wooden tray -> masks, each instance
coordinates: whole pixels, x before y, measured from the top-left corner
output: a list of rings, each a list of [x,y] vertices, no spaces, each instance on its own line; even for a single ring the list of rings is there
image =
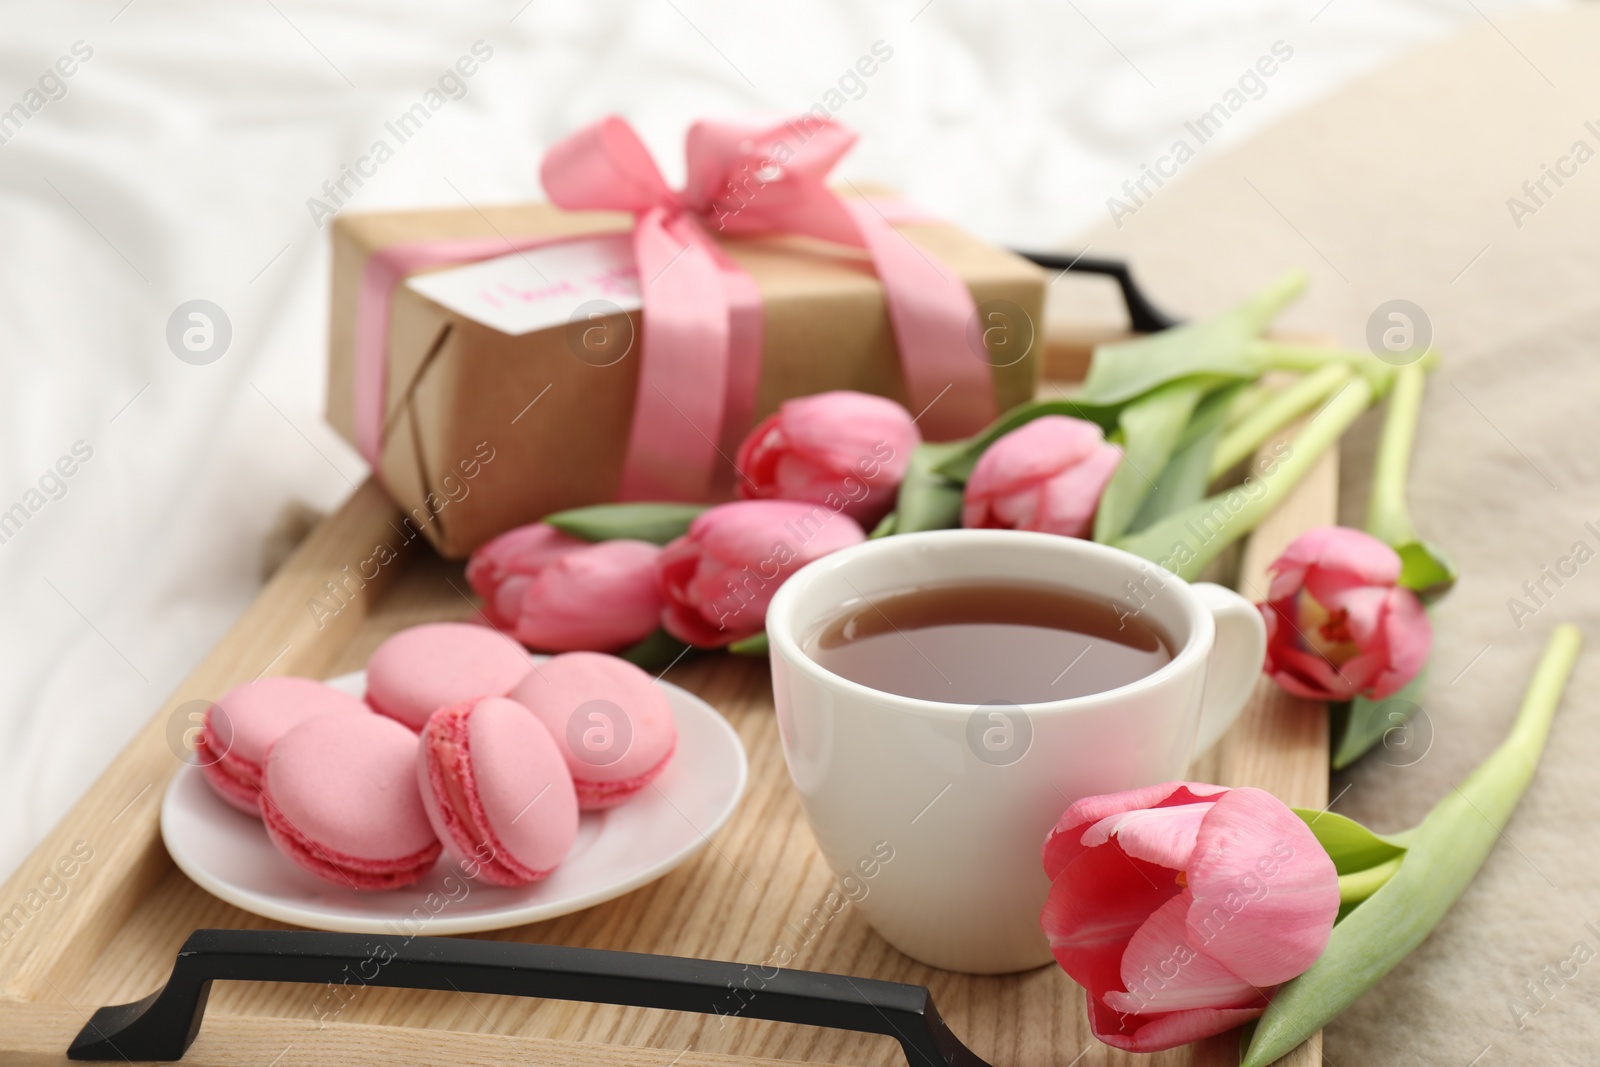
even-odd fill
[[[402,543],[396,511],[376,485],[369,482],[307,539],[224,638],[0,891],[0,1064],[57,1064],[94,1009],[141,998],[161,987],[185,938],[197,927],[268,929],[278,926],[211,898],[172,866],[159,837],[158,811],[194,703],[262,674],[334,675],[359,668],[385,636],[421,621],[471,618],[475,609],[460,564],[440,560],[419,540],[360,588],[346,576],[382,543]],[[738,813],[698,857],[652,885],[585,912],[485,937],[759,963],[781,942],[797,949],[792,967],[927,985],[951,1030],[994,1067],[1091,1067],[1110,1064],[1217,1065],[1237,1063],[1237,1034],[1147,1058],[1122,1054],[1091,1039],[1080,990],[1054,965],[1011,977],[971,977],[936,971],[897,954],[848,906],[832,917],[824,902],[835,882],[817,850],[783,766],[766,663],[718,655],[680,663],[668,677],[716,706],[736,728],[750,757],[751,785]],[[185,1064],[269,1066],[487,1063],[708,1065],[778,1060],[861,1065],[899,1065],[905,1060],[893,1039],[770,1022],[452,992],[221,981]],[[1326,708],[1287,697],[1263,679],[1242,719],[1191,776],[1228,786],[1262,786],[1292,804],[1320,809],[1328,802]],[[1259,601],[1265,588],[1264,567],[1300,530],[1335,520],[1336,457],[1331,453],[1243,548],[1238,588]],[[1319,1034],[1281,1062],[1310,1067],[1320,1063]],[[339,611],[314,617],[309,603],[329,599],[329,581],[342,591]]]

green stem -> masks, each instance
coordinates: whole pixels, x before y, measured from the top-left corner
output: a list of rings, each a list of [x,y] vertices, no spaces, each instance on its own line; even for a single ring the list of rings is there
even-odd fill
[[[1116,542],[1117,546],[1161,565],[1186,580],[1192,580],[1229,545],[1255,528],[1310,471],[1322,455],[1371,404],[1375,393],[1365,377],[1357,377],[1348,382],[1300,432],[1274,466],[1262,472],[1259,478],[1212,496],[1169,515],[1146,528]]]
[[[1385,862],[1367,869],[1340,876],[1338,880],[1341,905],[1364,901],[1390,880],[1399,869],[1404,857],[1403,853]]]
[[[1257,340],[1247,350],[1261,368],[1311,373],[1331,363],[1341,363],[1362,374],[1372,383],[1376,393],[1381,396],[1394,376],[1395,367],[1368,352],[1317,345],[1299,344],[1268,340]],[[1430,348],[1416,363],[1430,371],[1437,361],[1437,353]]]
[[[1503,828],[1528,785],[1544,748],[1564,687],[1576,663],[1582,640],[1581,633],[1575,625],[1563,624],[1555,628],[1526,691],[1514,726],[1506,741],[1463,782],[1457,791],[1498,829]]]
[[[1214,480],[1251,454],[1286,426],[1336,391],[1351,378],[1352,372],[1344,363],[1330,363],[1307,375],[1262,402],[1222,438],[1213,454],[1208,473]]]
[[[1394,547],[1416,540],[1409,512],[1406,492],[1408,471],[1420,413],[1425,374],[1419,362],[1398,369],[1388,400],[1384,424],[1373,471],[1366,525],[1367,532]]]
[[[1238,394],[1230,405],[1224,424],[1225,430],[1231,430],[1250,417],[1253,412],[1262,404],[1282,390],[1259,380],[1249,385]]]

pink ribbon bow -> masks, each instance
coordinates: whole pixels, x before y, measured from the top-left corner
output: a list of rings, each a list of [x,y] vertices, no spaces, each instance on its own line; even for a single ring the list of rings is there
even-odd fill
[[[965,284],[897,232],[874,204],[841,198],[823,184],[828,172],[853,144],[857,135],[833,122],[807,118],[765,127],[699,121],[687,132],[685,190],[671,190],[632,127],[614,116],[584,128],[548,150],[540,174],[551,201],[567,210],[619,210],[635,214],[633,241],[643,297],[643,334],[639,383],[621,495],[622,499],[705,499],[721,453],[729,453],[751,421],[759,372],[762,337],[759,296],[753,281],[710,237],[710,231],[735,236],[794,234],[868,250],[883,288],[913,411],[924,412],[923,433],[935,441],[974,432],[995,415],[991,369],[967,347],[967,328],[975,307]]]
[[[636,402],[619,497],[624,500],[705,500],[714,488],[721,456],[731,455],[753,419],[762,347],[761,303],[756,284],[711,237],[711,231],[732,236],[795,234],[867,250],[884,291],[912,410],[918,413],[924,438],[945,440],[973,433],[995,417],[995,400],[989,365],[967,346],[968,325],[976,310],[964,282],[892,227],[880,204],[837,196],[822,181],[855,140],[854,132],[812,116],[764,127],[699,121],[686,139],[687,183],[682,192],[671,190],[632,127],[614,116],[581,129],[546,152],[540,178],[552,202],[564,209],[625,211],[635,216],[633,240],[643,304],[643,332]],[[388,313],[393,289],[407,274],[433,266],[474,260],[573,238],[544,236],[419,242],[384,247],[370,257],[362,278],[356,335],[356,432],[358,448],[376,468],[380,460],[386,406]]]

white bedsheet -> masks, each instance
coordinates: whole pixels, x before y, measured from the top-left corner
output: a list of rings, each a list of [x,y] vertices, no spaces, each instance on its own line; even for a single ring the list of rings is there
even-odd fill
[[[754,6],[724,1],[457,3],[109,0],[0,7],[0,515],[21,504],[26,521],[0,531],[0,876],[10,872],[227,627],[259,588],[263,540],[287,503],[331,510],[365,475],[363,462],[321,422],[327,274],[324,182],[334,183],[478,41],[480,63],[422,129],[346,198],[354,210],[535,198],[541,149],[577,125],[612,111],[632,120],[675,178],[682,131],[692,116],[798,112],[820,102],[865,135],[842,175],[887,182],[983,235],[1015,244],[1052,247],[1105,216],[1107,200],[1161,159],[1190,122],[1222,99],[1277,41],[1291,50],[1189,165],[1411,46],[1505,14],[1518,3],[1342,0],[1198,5],[1094,2],[1000,5],[964,0]],[[209,365],[181,362],[166,343],[168,316],[194,298],[214,302],[232,325],[229,349]],[[878,41],[893,53],[868,79],[846,74]]]

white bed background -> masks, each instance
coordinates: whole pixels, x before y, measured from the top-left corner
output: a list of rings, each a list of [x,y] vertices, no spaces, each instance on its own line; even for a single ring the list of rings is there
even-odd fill
[[[365,477],[364,463],[322,421],[328,246],[307,205],[479,40],[493,51],[463,89],[349,198],[352,210],[538,198],[537,165],[544,147],[578,125],[613,111],[633,121],[672,178],[681,174],[681,134],[692,117],[796,112],[822,102],[864,135],[841,174],[891,183],[928,207],[1002,243],[1051,248],[1105,217],[1106,202],[1279,40],[1294,54],[1204,151],[1212,152],[1412,47],[1506,15],[1520,3],[1463,0],[1219,2],[1199,6],[1086,0],[1001,6],[972,0],[748,6],[724,0],[454,3],[118,0],[0,6],[0,116],[19,103],[28,114],[0,127],[0,513],[22,503],[27,520],[0,545],[0,878],[12,870],[235,618],[260,587],[264,544],[289,505],[329,511]],[[169,315],[193,298],[219,305],[233,330],[225,355],[204,366],[179,361],[165,340]],[[893,54],[871,77],[827,93],[880,40]]]

